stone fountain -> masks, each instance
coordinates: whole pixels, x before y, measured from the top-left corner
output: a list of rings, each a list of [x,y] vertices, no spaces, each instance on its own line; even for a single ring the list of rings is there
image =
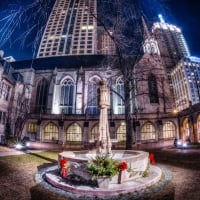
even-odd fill
[[[65,182],[65,187],[61,182],[61,177],[57,175],[53,175],[50,173],[46,173],[46,180],[53,185],[64,190],[69,191],[76,194],[82,194],[84,195],[91,194],[99,196],[106,195],[115,195],[122,194],[130,192],[137,191],[151,185],[160,180],[162,172],[158,167],[154,166],[150,166],[149,161],[149,152],[130,150],[111,150],[112,145],[109,132],[108,113],[108,109],[110,105],[110,92],[105,81],[101,81],[100,86],[98,90],[99,97],[98,99],[100,111],[99,128],[99,132],[97,144],[95,149],[90,151],[65,151],[58,154],[58,162],[61,159],[65,159],[70,166],[70,170],[69,175],[72,175],[72,177],[79,177],[86,182],[90,182],[93,177],[88,172],[86,167],[88,163],[95,159],[96,155],[103,154],[109,155],[111,158],[120,162],[127,162],[129,169],[129,171],[126,170],[112,178],[107,188],[101,188],[97,187],[80,185],[78,186],[72,183]],[[144,178],[144,175],[149,171],[149,176]]]

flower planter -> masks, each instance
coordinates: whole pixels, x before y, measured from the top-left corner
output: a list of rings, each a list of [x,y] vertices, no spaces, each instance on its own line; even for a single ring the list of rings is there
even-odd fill
[[[105,189],[109,187],[110,179],[111,178],[104,176],[106,177],[98,177],[97,179],[97,183],[99,188],[105,188]]]

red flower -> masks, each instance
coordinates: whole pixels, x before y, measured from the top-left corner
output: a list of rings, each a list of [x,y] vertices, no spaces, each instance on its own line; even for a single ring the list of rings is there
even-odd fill
[[[128,167],[127,163],[124,161],[125,162],[121,162],[119,165],[119,171],[123,171],[127,169]]]
[[[151,164],[155,164],[155,157],[153,153],[149,153],[149,159]]]
[[[62,158],[61,160],[60,158],[60,167],[63,168],[67,162],[66,159]]]
[[[67,175],[67,165],[66,167],[67,160],[63,158],[61,159],[60,160],[60,173],[63,178],[65,178]]]

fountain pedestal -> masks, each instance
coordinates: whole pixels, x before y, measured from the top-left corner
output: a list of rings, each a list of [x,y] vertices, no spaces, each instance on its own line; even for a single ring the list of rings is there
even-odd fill
[[[100,83],[100,87],[98,90],[98,100],[100,111],[99,129],[99,133],[97,143],[97,153],[106,154],[111,154],[111,148],[112,144],[110,138],[109,128],[108,119],[108,109],[110,106],[110,91],[108,87],[107,86],[105,81],[101,81]]]

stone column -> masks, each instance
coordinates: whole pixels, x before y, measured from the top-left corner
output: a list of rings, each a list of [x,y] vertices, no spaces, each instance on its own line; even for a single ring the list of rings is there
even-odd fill
[[[111,153],[111,143],[109,130],[108,115],[108,109],[110,106],[110,92],[108,87],[107,86],[105,81],[101,81],[100,83],[100,87],[98,91],[99,99],[100,116],[99,123],[99,134],[97,144],[97,151],[98,153],[109,154]]]

